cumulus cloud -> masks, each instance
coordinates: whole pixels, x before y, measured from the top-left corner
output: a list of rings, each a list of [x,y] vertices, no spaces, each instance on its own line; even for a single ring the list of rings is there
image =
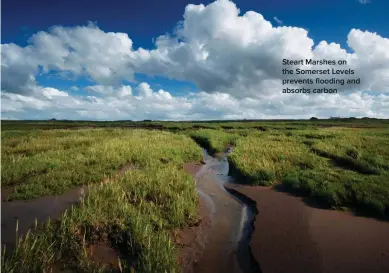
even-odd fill
[[[388,115],[387,106],[389,87],[389,40],[372,32],[352,29],[347,36],[347,44],[352,51],[348,52],[338,44],[327,41],[317,41],[316,46],[306,29],[289,26],[274,26],[259,13],[252,11],[241,14],[237,6],[229,0],[219,0],[207,5],[187,5],[182,20],[171,33],[157,37],[153,49],[133,48],[133,43],[127,33],[105,32],[92,22],[85,26],[67,27],[55,26],[46,31],[41,31],[30,37],[28,45],[23,47],[11,43],[1,45],[2,67],[1,71],[3,100],[11,104],[3,108],[10,117],[13,112],[21,113],[26,109],[51,109],[55,106],[72,117],[142,117],[168,119],[207,118],[253,118],[334,115],[338,112],[377,116]],[[361,78],[361,85],[336,85],[341,94],[321,96],[298,95],[282,95],[282,80],[286,78],[281,69],[293,67],[282,65],[282,59],[312,59],[346,60],[349,68],[355,70],[354,78]],[[162,76],[194,83],[200,92],[177,97],[164,90],[153,90],[148,83],[142,83],[132,89],[131,85],[121,85],[122,81],[135,83],[135,73]],[[72,86],[71,91],[83,92],[84,96],[71,96],[69,92],[48,87],[41,88],[35,80],[36,75],[44,76],[47,72],[74,77],[86,77],[93,85],[83,88]],[[288,87],[304,87],[304,85],[289,85]],[[292,78],[308,78],[296,75]],[[278,25],[280,20],[274,17]]]
[[[141,83],[137,88],[137,89],[139,96],[144,97],[149,97],[151,96],[153,92],[152,89],[151,89],[149,84],[145,83]]]
[[[111,96],[97,97],[92,95],[88,96],[51,96],[50,99],[44,96],[36,98],[19,94],[7,93],[2,93],[2,118],[22,119],[31,118],[30,110],[40,110],[34,118],[47,119],[54,117],[60,119],[90,119],[94,120],[117,119],[137,120],[150,119],[170,120],[217,119],[248,119],[287,118],[310,118],[311,116],[324,117],[345,115],[359,117],[367,116],[379,118],[389,117],[389,95],[375,95],[359,92],[347,94],[325,95],[319,95],[312,97],[305,95],[294,95],[280,94],[276,96],[269,96],[265,99],[249,98],[238,98],[226,93],[214,93],[200,92],[183,96],[172,96],[168,91],[160,90],[152,90],[147,83],[141,83],[134,89],[139,90],[146,87],[148,91],[147,96],[126,93],[125,99],[120,96]],[[62,94],[66,92],[49,88],[44,91],[52,94]],[[120,93],[125,87],[112,87],[112,90],[116,90]]]
[[[54,88],[48,87],[44,87],[46,88],[42,88],[42,94],[49,99],[52,99],[54,97],[67,97],[68,95],[68,93],[63,91],[58,90]]]
[[[32,57],[29,47],[22,48],[14,44],[1,44],[1,89],[10,92],[19,94],[26,93],[32,93],[37,87],[35,80],[35,75],[38,73],[39,69],[35,61]]]
[[[146,73],[160,74],[193,82],[201,89],[208,92],[222,92],[231,94],[237,97],[260,97],[267,92],[264,87],[270,82],[275,82],[288,77],[282,74],[282,68],[292,69],[297,67],[287,66],[282,66],[282,59],[346,60],[348,65],[341,69],[349,68],[355,70],[355,78],[361,78],[361,84],[357,86],[343,85],[333,86],[341,91],[367,91],[388,92],[388,78],[374,75],[387,75],[389,66],[388,51],[388,44],[389,40],[371,32],[352,29],[349,34],[347,43],[354,53],[349,53],[338,44],[324,41],[314,47],[314,41],[308,36],[308,32],[301,28],[285,26],[281,27],[275,27],[260,14],[250,11],[242,15],[234,3],[226,0],[220,0],[206,6],[202,5],[188,5],[184,14],[184,20],[173,36],[164,35],[159,37],[156,43],[157,49],[150,51],[150,59],[159,58],[164,61],[154,62],[152,67],[141,66]],[[313,77],[305,75],[294,77],[304,79]],[[315,67],[325,69],[332,68],[328,66]],[[351,77],[339,76],[337,78],[350,79]],[[313,68],[311,65],[302,68]],[[164,68],[169,65],[169,69]]]
[[[119,90],[118,92],[118,96],[120,97],[124,97],[131,96],[132,94],[132,88],[131,86],[123,85],[122,85]]]
[[[107,85],[94,85],[92,86],[88,86],[83,89],[87,91],[87,92],[92,93],[93,93],[104,96],[109,96],[124,97],[128,96],[132,94],[132,87],[128,85],[115,86]]]

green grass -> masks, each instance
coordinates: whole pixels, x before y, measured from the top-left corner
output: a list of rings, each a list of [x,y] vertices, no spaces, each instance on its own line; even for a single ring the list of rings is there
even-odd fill
[[[389,150],[386,148],[389,147],[389,135],[385,135],[383,131],[377,131],[375,135],[368,131],[364,131],[360,132],[356,131],[345,131],[340,133],[338,137],[325,141],[319,141],[312,146],[314,151],[347,166],[359,172],[367,174],[376,174],[385,173],[389,168]]]
[[[90,272],[91,268],[102,269],[98,264],[94,264],[89,260],[85,250],[91,243],[104,239],[119,250],[132,262],[125,267],[126,259],[121,262],[125,268],[123,272],[129,272],[131,264],[139,272],[178,272],[178,266],[176,262],[176,249],[170,238],[169,230],[182,227],[188,224],[193,224],[197,219],[196,207],[197,203],[197,196],[192,179],[174,166],[169,166],[165,169],[155,167],[147,170],[133,170],[127,171],[123,178],[104,184],[93,187],[84,201],[66,212],[59,222],[46,224],[31,233],[26,239],[22,239],[17,249],[5,261],[2,265],[2,272],[42,272],[49,269],[54,263],[61,263],[81,272]]]
[[[18,131],[2,131],[2,180],[3,186],[12,186],[16,189],[8,198],[13,199],[28,199],[41,196],[61,194],[72,188],[85,184],[98,182],[112,175],[128,162],[142,168],[160,160],[167,162],[172,161],[179,165],[192,158],[201,156],[199,150],[189,138],[181,135],[176,135],[166,132],[155,133],[150,131],[140,130],[112,129],[81,129],[75,130],[32,131],[20,136]]]
[[[200,130],[189,132],[189,134],[198,144],[207,149],[210,154],[213,154],[224,151],[228,145],[234,145],[236,140],[238,139],[239,135],[234,133],[228,133],[220,130],[204,129],[200,129]]]
[[[355,130],[341,129],[335,131],[331,129],[297,130],[292,132],[274,131],[251,134],[239,138],[233,151],[229,156],[230,166],[230,173],[237,178],[237,182],[254,185],[263,185],[267,186],[283,184],[287,190],[311,197],[326,206],[336,208],[349,207],[363,213],[379,217],[389,217],[389,211],[389,145],[388,130],[379,129],[373,130]]]
[[[255,185],[282,185],[289,191],[310,197],[331,208],[348,207],[376,217],[389,216],[389,124],[387,120],[365,120],[295,121],[195,122],[85,122],[60,121],[46,122],[40,121],[2,122],[2,186],[15,188],[9,199],[30,199],[46,195],[59,194],[84,184],[91,184],[88,196],[79,204],[66,211],[59,221],[40,224],[23,238],[18,238],[18,247],[13,251],[2,248],[2,272],[50,272],[51,268],[59,264],[79,272],[104,272],[108,270],[104,265],[93,262],[88,253],[89,246],[102,240],[121,252],[120,263],[124,272],[132,272],[132,267],[137,272],[179,272],[176,260],[177,250],[171,239],[171,231],[198,222],[197,208],[198,202],[195,186],[191,177],[184,173],[182,166],[186,162],[201,160],[202,151],[191,138],[214,153],[223,151],[228,144],[234,145],[233,152],[229,154],[230,170],[237,182]],[[149,125],[165,130],[121,129],[116,127],[140,127]],[[129,165],[133,167],[120,176],[116,175],[121,168]],[[88,126],[103,127],[98,129],[78,128]],[[110,183],[95,183],[108,179]],[[175,135],[167,130],[181,133]],[[70,131],[63,127],[74,127]]]
[[[18,147],[32,151],[34,156],[43,155],[54,160],[56,155],[62,155],[62,140],[72,138],[79,140],[89,134],[92,144],[80,149],[94,159],[101,170],[109,169],[117,171],[119,166],[129,160],[138,167],[126,171],[122,176],[110,175],[108,183],[91,185],[87,197],[79,204],[66,211],[59,221],[40,224],[24,238],[19,238],[18,246],[15,250],[2,252],[2,272],[49,272],[53,266],[60,264],[79,272],[104,272],[104,266],[91,260],[87,250],[90,244],[100,241],[104,241],[121,252],[122,256],[120,263],[124,272],[131,272],[132,267],[137,272],[179,272],[176,259],[177,251],[171,240],[171,231],[188,225],[192,225],[198,221],[197,209],[198,199],[193,179],[183,171],[182,163],[201,159],[201,149],[188,137],[171,133],[140,130],[123,131],[115,129],[111,131],[102,130],[90,131],[67,131],[45,132],[47,139],[41,143],[36,137],[38,133],[27,133],[29,141],[20,141],[10,154]],[[46,184],[42,182],[48,177],[43,176],[40,183],[35,180],[29,180],[28,184],[20,184],[18,189],[25,189],[25,191],[20,190],[13,196],[23,198],[43,194],[33,190],[40,186],[49,191],[58,192],[58,187],[62,190],[77,184],[65,184],[64,180],[57,181],[53,179]],[[66,150],[68,156],[67,163],[78,171],[70,169],[69,172],[78,173],[81,162],[74,158],[76,152],[70,148]],[[43,151],[27,145],[32,141],[50,148]],[[64,173],[61,168],[55,168],[52,175],[57,178]],[[91,178],[86,176],[76,176],[78,183],[82,183],[82,178]],[[58,183],[51,189],[48,183]],[[27,195],[30,188],[35,193]],[[15,132],[9,132],[14,136]],[[95,175],[91,172],[87,175]]]

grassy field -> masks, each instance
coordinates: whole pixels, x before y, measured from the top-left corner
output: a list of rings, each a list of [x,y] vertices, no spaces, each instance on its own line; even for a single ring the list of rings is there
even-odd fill
[[[179,272],[176,258],[177,250],[171,239],[171,231],[197,223],[197,195],[193,179],[183,172],[183,163],[202,159],[202,153],[196,142],[213,153],[222,152],[227,145],[233,145],[233,151],[229,154],[230,172],[238,183],[271,186],[282,185],[287,191],[309,197],[328,207],[339,209],[350,209],[377,217],[389,217],[389,122],[385,120],[366,119],[362,120],[340,120],[208,122],[134,122],[42,121],[2,122],[2,173],[2,190],[7,189],[9,201],[20,199],[26,200],[48,195],[58,195],[85,184],[91,184],[89,194],[77,205],[66,211],[60,220],[55,222],[39,223],[26,237],[18,239],[18,247],[13,251],[2,250],[2,272],[48,272],[59,265],[85,272],[105,272],[110,270],[94,260],[89,250],[102,242],[120,253],[117,264],[113,271],[134,272]]]
[[[234,133],[227,133],[221,130],[204,129],[200,129],[200,130],[188,132],[189,136],[197,142],[201,146],[207,149],[210,154],[213,154],[224,151],[228,145],[234,145],[236,140],[239,138],[239,135]]]
[[[15,251],[2,253],[2,272],[50,272],[51,268],[60,264],[84,272],[104,272],[104,267],[90,259],[88,249],[101,241],[120,251],[120,266],[124,272],[131,272],[131,267],[137,272],[178,272],[175,247],[171,240],[170,231],[197,223],[197,195],[193,179],[183,171],[183,162],[201,160],[201,149],[188,137],[167,132],[139,130],[106,129],[84,130],[19,131],[10,130],[2,132],[2,169],[3,186],[16,186],[10,199],[25,199],[51,194],[59,194],[78,185],[106,180],[103,184],[98,183],[91,186],[87,197],[78,205],[66,211],[60,221],[44,223],[20,240]],[[122,176],[114,175],[123,165],[132,165]]]
[[[311,197],[326,206],[335,208],[348,207],[367,214],[382,217],[389,217],[389,130],[379,129],[358,129],[334,129],[296,130],[292,132],[279,131],[255,133],[237,140],[234,152],[229,155],[231,174],[237,177],[238,182],[256,185],[272,185],[283,184],[287,190]]]
[[[28,131],[2,130],[2,187],[11,187],[15,189],[8,199],[28,199],[41,196],[60,194],[71,188],[85,184],[98,182],[112,175],[125,165],[129,163],[140,168],[145,168],[157,161],[172,162],[181,167],[184,162],[200,155],[198,150],[189,138],[171,133],[120,129],[82,129],[78,130],[47,130],[43,131],[37,130]]]
[[[230,164],[230,175],[235,177],[237,183],[262,186],[284,186],[284,190],[308,197],[326,207],[338,209],[351,209],[359,213],[380,218],[389,218],[389,126],[385,128],[382,124],[374,128],[366,128],[366,126],[351,124],[347,127],[337,126],[329,126],[313,127],[308,124],[305,129],[300,125],[293,127],[289,125],[265,127],[261,126],[242,129],[237,128],[228,123],[228,129],[218,130],[201,129],[193,133],[189,133],[199,144],[213,152],[219,152],[228,144],[234,145],[233,151],[228,157]]]

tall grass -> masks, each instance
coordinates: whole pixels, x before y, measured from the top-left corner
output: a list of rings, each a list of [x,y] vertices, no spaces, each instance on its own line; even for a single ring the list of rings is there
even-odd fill
[[[61,130],[38,132],[31,132],[24,136],[15,137],[13,131],[3,131],[2,152],[2,181],[4,186],[14,186],[15,190],[8,199],[27,199],[47,195],[61,194],[72,188],[85,184],[98,182],[110,176],[127,163],[142,167],[152,164],[156,161],[174,162],[179,165],[188,160],[201,157],[199,150],[190,139],[180,135],[176,135],[166,132],[155,133],[150,131],[140,130],[106,129],[84,129],[80,130]]]
[[[230,173],[237,178],[237,182],[255,185],[268,185],[284,184],[288,190],[312,197],[319,201],[324,205],[337,208],[345,206],[355,209],[364,213],[380,217],[389,217],[389,173],[387,168],[389,161],[389,141],[383,130],[377,130],[375,134],[370,131],[342,130],[335,132],[331,130],[298,130],[293,132],[264,132],[260,134],[250,134],[237,140],[235,148],[228,158],[230,162]]]
[[[91,185],[87,196],[77,205],[66,211],[58,221],[40,224],[23,238],[19,238],[18,246],[12,251],[2,250],[2,272],[48,272],[58,265],[80,272],[102,272],[109,269],[91,259],[87,247],[102,240],[120,252],[120,264],[123,272],[132,272],[133,268],[137,272],[179,272],[176,256],[177,251],[170,237],[170,230],[194,224],[198,221],[197,209],[198,199],[193,179],[183,171],[182,163],[200,159],[202,154],[200,148],[188,137],[165,132],[152,132],[141,130],[123,132],[114,130],[110,135],[114,138],[100,144],[100,149],[96,146],[88,146],[91,155],[103,166],[102,159],[111,162],[111,168],[129,160],[138,166],[124,172],[122,176],[110,176],[107,183]],[[96,131],[97,136],[104,132]],[[121,163],[118,159],[125,159]]]
[[[234,145],[236,140],[240,136],[237,134],[224,132],[220,130],[200,129],[201,130],[193,131],[189,132],[189,135],[201,146],[207,149],[210,154],[213,154],[224,151],[228,145]]]

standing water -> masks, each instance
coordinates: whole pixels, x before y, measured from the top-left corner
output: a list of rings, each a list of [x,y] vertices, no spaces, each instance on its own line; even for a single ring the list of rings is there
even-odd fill
[[[249,244],[253,228],[252,224],[256,214],[256,209],[243,198],[237,197],[225,189],[224,184],[232,182],[228,175],[229,165],[226,157],[228,153],[225,153],[219,158],[212,157],[203,149],[204,159],[205,163],[196,175],[196,186],[200,195],[209,197],[212,208],[212,223],[209,238],[206,244],[202,255],[194,267],[194,272],[200,272],[204,273],[208,272],[245,273],[261,272],[260,268],[258,264],[251,253]]]

